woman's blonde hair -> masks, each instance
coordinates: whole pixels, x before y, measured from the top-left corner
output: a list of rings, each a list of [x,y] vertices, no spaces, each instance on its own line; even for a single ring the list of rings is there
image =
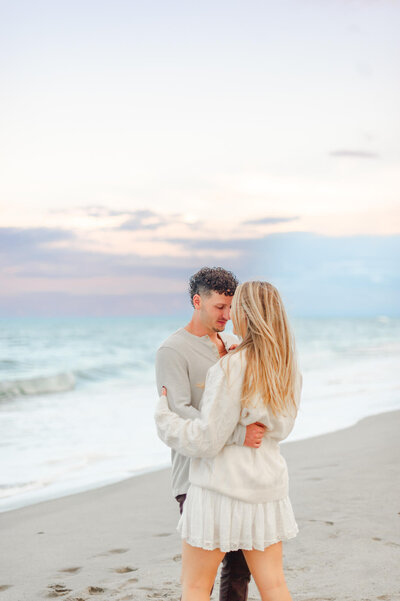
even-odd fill
[[[297,373],[297,364],[294,340],[284,306],[278,290],[271,283],[260,281],[248,281],[238,286],[232,300],[231,317],[235,332],[242,340],[233,353],[246,350],[246,365],[242,389],[242,407],[249,406],[256,396],[260,396],[266,405],[270,407],[274,415],[281,414],[287,410],[297,412],[295,393]]]

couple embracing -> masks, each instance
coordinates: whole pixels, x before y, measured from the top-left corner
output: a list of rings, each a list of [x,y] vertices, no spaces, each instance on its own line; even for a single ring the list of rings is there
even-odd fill
[[[282,541],[295,537],[298,530],[288,494],[288,474],[286,462],[280,453],[279,442],[286,438],[293,428],[299,404],[302,379],[297,365],[294,342],[281,298],[276,288],[268,282],[251,281],[240,284],[231,272],[220,268],[203,268],[190,279],[190,295],[194,311],[191,321],[171,335],[158,349],[156,363],[157,385],[160,395],[155,414],[158,435],[171,448],[173,494],[179,504],[181,516],[177,526],[182,538],[182,601],[209,601],[218,568],[222,561],[220,601],[246,601],[251,573],[264,601],[290,601],[291,597],[285,581],[282,562]],[[232,319],[234,336],[223,333],[228,319]]]

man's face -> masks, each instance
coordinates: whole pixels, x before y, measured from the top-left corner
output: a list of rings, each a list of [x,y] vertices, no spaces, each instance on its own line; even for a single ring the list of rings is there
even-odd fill
[[[200,295],[199,310],[200,308],[200,317],[204,326],[215,332],[220,332],[224,331],[227,322],[230,318],[230,311],[233,297],[213,291],[210,296],[204,295]]]

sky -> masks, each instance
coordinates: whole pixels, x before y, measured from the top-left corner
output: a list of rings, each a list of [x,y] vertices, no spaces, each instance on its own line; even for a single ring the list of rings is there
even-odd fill
[[[0,98],[0,316],[165,314],[179,312],[188,306],[187,278],[203,265],[220,265],[235,272],[240,279],[269,279],[279,288],[291,312],[297,315],[399,315],[400,183],[400,36],[400,1],[349,0],[315,1],[152,1],[0,1],[0,72],[3,89]]]

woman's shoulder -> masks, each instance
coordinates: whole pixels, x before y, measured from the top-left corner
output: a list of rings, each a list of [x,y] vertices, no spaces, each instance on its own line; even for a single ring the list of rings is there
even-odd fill
[[[238,401],[241,397],[242,382],[244,373],[244,369],[242,369],[242,361],[241,352],[226,355],[209,368],[207,375],[205,390],[208,391],[218,389],[218,396],[221,406],[223,398],[229,399],[230,402],[237,397]]]
[[[245,365],[245,356],[243,351],[231,352],[221,358],[213,365],[209,368],[208,373],[210,375],[223,375],[227,376],[231,373],[241,373]]]
[[[244,374],[246,363],[246,356],[244,350],[239,350],[237,351],[231,352],[226,355],[219,360],[215,367],[218,372],[224,373],[228,380],[231,376],[235,379],[241,378]]]
[[[225,363],[233,366],[240,369],[241,367],[246,365],[246,349],[237,349],[228,353],[228,354],[221,358],[220,363]]]

